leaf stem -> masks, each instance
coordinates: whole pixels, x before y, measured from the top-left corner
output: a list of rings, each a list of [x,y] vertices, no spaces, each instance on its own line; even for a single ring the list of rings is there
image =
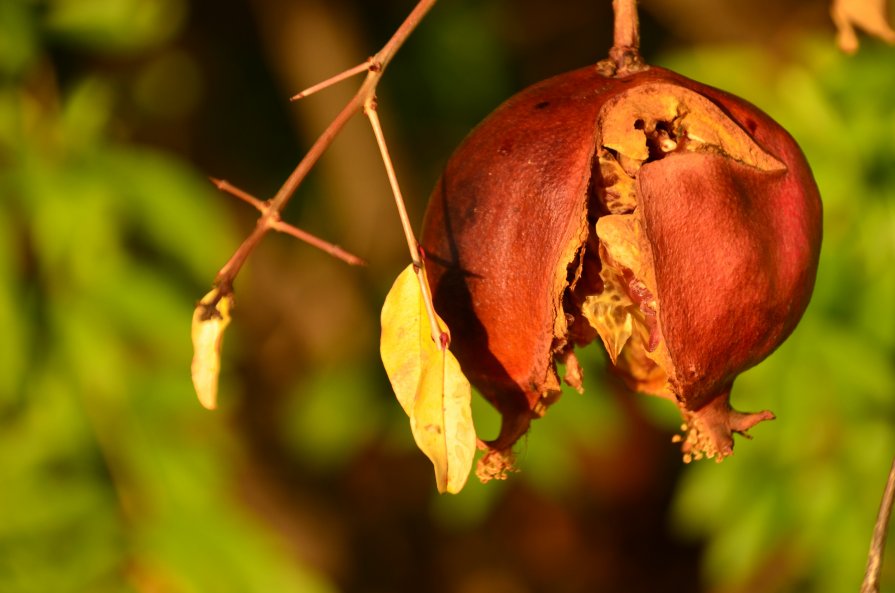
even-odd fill
[[[421,290],[430,328],[430,336],[440,351],[447,347],[449,339],[447,333],[441,331],[437,319],[426,275],[420,247],[412,228],[403,198],[378,115],[375,96],[370,98],[364,107],[364,111],[370,122],[380,151],[398,211],[414,270]]]
[[[378,115],[375,96],[368,101],[364,109],[365,114],[369,119],[383,162],[395,201],[411,260],[415,267],[421,267],[422,263],[419,258],[419,246],[413,232],[405,204],[397,179],[392,160],[391,160]]]

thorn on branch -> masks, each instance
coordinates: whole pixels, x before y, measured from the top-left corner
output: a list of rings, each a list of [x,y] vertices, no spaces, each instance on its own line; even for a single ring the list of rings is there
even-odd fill
[[[267,204],[244,191],[225,180],[209,177],[213,184],[220,190],[246,202],[253,206],[262,213],[267,210]]]
[[[364,62],[331,77],[304,90],[291,97],[289,101],[296,101],[334,85],[355,75],[366,71],[377,72],[381,69],[381,65],[371,57]]]
[[[274,220],[269,223],[270,228],[283,233],[288,234],[313,246],[351,265],[362,266],[366,265],[365,261],[340,247],[319,238],[294,226],[279,220]]]

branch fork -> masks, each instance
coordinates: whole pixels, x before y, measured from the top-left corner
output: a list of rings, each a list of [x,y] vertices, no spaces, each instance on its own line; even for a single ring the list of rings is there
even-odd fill
[[[413,266],[423,294],[432,338],[441,351],[445,349],[449,341],[448,334],[440,329],[426,278],[420,247],[412,229],[376,108],[376,89],[386,68],[398,50],[432,7],[436,0],[420,0],[408,16],[380,51],[363,62],[306,89],[291,97],[292,101],[301,99],[361,73],[366,73],[366,77],[358,90],[314,143],[271,200],[262,201],[225,180],[211,179],[219,189],[255,207],[260,213],[256,226],[217,274],[214,284],[218,289],[218,299],[232,292],[233,282],[247,259],[263,237],[271,230],[288,234],[310,244],[351,265],[364,265],[363,260],[335,245],[282,221],[281,213],[302,182],[351,117],[362,111],[369,120],[379,148],[395,200]]]

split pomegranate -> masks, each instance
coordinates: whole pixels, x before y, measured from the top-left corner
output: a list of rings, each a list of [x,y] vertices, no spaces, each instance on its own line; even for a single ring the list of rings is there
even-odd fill
[[[561,392],[555,362],[566,363],[566,382],[581,388],[581,372],[572,350],[600,338],[616,371],[633,390],[666,397],[680,406],[686,429],[683,444],[685,459],[728,456],[733,446],[732,433],[742,433],[772,413],[737,413],[728,402],[734,378],[769,355],[793,330],[805,310],[813,288],[821,240],[821,202],[808,165],[795,140],[766,114],[742,99],[654,66],[626,75],[610,75],[596,65],[546,80],[512,97],[480,124],[451,157],[428,206],[421,238],[436,308],[452,330],[452,348],[468,378],[504,416],[500,435],[489,446],[504,453]]]

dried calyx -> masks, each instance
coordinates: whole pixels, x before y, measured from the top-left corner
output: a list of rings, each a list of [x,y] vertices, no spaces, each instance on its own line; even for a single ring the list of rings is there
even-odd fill
[[[795,328],[812,292],[820,243],[821,205],[810,170],[794,140],[765,114],[743,100],[662,69],[641,66],[625,73],[607,72],[604,64],[549,79],[511,98],[477,128],[452,157],[430,203],[422,235],[437,308],[454,332],[453,347],[467,376],[504,415],[503,427],[484,465],[503,467],[495,462],[560,393],[555,361],[566,363],[566,381],[580,389],[582,376],[572,350],[600,338],[615,369],[632,389],[674,399],[683,413],[687,433],[682,438],[685,458],[724,457],[732,451],[732,435],[773,416],[768,412],[740,414],[729,407],[729,391],[736,375],[766,357]]]

